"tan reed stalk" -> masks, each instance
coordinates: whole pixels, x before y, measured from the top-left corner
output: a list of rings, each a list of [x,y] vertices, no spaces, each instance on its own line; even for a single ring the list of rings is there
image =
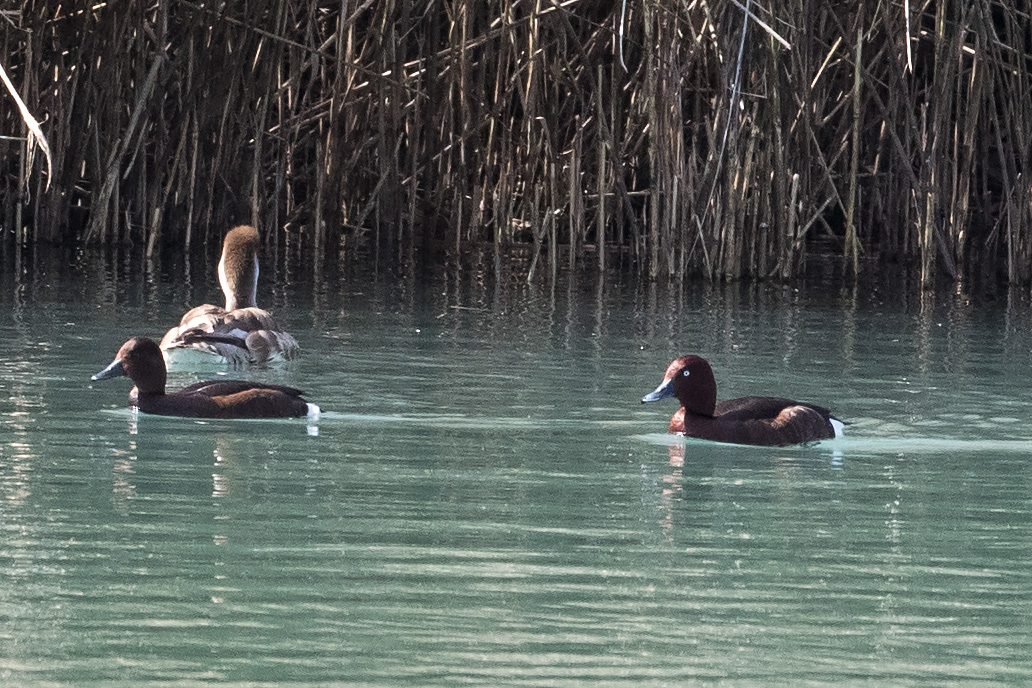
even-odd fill
[[[213,8],[193,0],[73,6],[24,0],[9,31],[0,32],[0,58],[30,111],[49,113],[39,126],[51,144],[53,187],[21,164],[23,142],[0,138],[2,221],[15,226],[8,236],[25,241],[143,242],[153,256],[164,250],[215,251],[225,229],[238,220],[258,223],[267,243],[317,255],[341,242],[349,256],[383,248],[380,258],[406,270],[420,254],[455,258],[492,244],[498,262],[523,260],[520,244],[529,247],[531,279],[547,279],[580,266],[591,249],[601,270],[623,264],[647,277],[798,277],[815,249],[841,255],[846,272],[894,263],[926,286],[997,271],[1013,283],[1032,283],[1032,206],[1027,164],[1032,154],[1032,65],[1025,42],[1032,20],[1018,7],[990,0],[864,4],[856,0],[791,0],[775,5],[730,0],[630,3],[584,0],[564,2],[371,0],[254,2]],[[17,136],[23,126],[15,105],[0,100],[0,135]]]
[[[859,259],[860,248],[856,222],[856,208],[859,190],[858,176],[859,172],[861,138],[860,134],[862,114],[861,94],[864,33],[862,22],[858,20],[856,31],[854,73],[852,93],[852,114],[851,151],[849,171],[849,186],[845,216],[845,260],[847,271],[854,276],[858,275],[860,270]]]

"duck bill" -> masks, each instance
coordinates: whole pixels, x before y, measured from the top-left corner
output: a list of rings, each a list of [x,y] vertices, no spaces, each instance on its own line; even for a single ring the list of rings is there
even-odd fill
[[[103,370],[97,373],[90,378],[94,381],[104,380],[126,375],[126,373],[121,360],[116,358],[112,363]]]
[[[673,378],[669,380],[665,380],[652,392],[646,395],[641,399],[641,403],[654,402],[674,396],[674,385]]]

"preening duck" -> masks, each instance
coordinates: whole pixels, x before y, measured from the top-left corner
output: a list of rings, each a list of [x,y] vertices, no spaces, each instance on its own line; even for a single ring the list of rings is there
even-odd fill
[[[256,298],[259,269],[258,256],[259,238],[256,229],[250,226],[238,226],[229,231],[225,237],[219,268],[219,279],[225,298],[225,308],[209,304],[195,307],[182,316],[179,325],[170,329],[161,340],[160,348],[168,361],[173,362],[179,353],[185,350],[191,350],[218,357],[235,366],[241,366],[295,358],[300,350],[296,340],[289,334],[281,330],[268,312],[257,307]]]

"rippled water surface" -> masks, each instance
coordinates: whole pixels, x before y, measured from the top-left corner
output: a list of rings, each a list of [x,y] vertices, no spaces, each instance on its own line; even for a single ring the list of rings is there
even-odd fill
[[[134,268],[129,261],[66,257],[6,262],[0,297],[0,581],[0,685],[597,685],[774,684],[983,685],[1032,683],[1032,434],[1030,309],[1022,298],[919,297],[909,286],[851,288],[718,285],[657,286],[588,275],[524,285],[521,276],[467,270],[400,277],[352,269],[309,275],[306,270],[271,269],[262,275],[259,298],[287,324],[305,349],[300,362],[245,375],[301,387],[325,411],[319,421],[203,421],[136,416],[125,409],[128,381],[89,382],[130,334],[160,335],[189,306],[216,299],[214,272]],[[675,403],[640,405],[674,355],[704,354],[714,365],[722,397],[773,393],[824,403],[851,423],[843,440],[796,448],[751,448],[672,438],[664,433]],[[172,371],[171,388],[199,379],[196,372]]]

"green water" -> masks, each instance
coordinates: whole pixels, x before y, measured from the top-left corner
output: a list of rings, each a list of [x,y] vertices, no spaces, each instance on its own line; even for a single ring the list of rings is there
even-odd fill
[[[158,336],[189,306],[215,298],[214,280],[173,267],[151,273],[124,261],[73,259],[8,266],[0,282],[0,424],[0,684],[5,686],[288,685],[453,685],[622,686],[859,684],[905,686],[1022,684],[1032,682],[1032,410],[1027,391],[1032,370],[1032,312],[1022,299],[925,298],[890,287],[853,289],[731,285],[667,287],[586,276],[528,287],[515,274],[496,281],[489,270],[408,278],[346,270],[312,277],[299,268],[267,271],[259,300],[282,317],[305,350],[294,365],[249,373],[256,378],[299,386],[324,409],[320,420],[209,422],[132,415],[126,408],[127,381],[89,382],[130,334]],[[767,449],[677,440],[664,432],[674,404],[639,405],[671,358],[693,351],[713,362],[722,398],[750,393],[787,395],[828,405],[850,423],[845,439],[809,447]],[[199,379],[195,372],[172,372],[170,388]]]

